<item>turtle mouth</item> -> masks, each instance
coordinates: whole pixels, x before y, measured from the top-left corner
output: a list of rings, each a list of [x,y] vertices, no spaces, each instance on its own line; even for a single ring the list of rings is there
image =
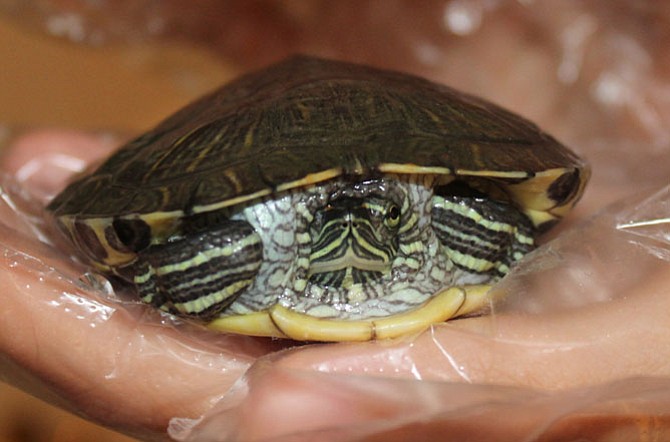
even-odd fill
[[[354,198],[346,197],[333,201],[318,211],[310,227],[310,235],[312,239],[308,277],[310,282],[326,287],[340,287],[349,288],[353,285],[377,280],[390,273],[392,264],[398,250],[398,231],[400,215],[398,207],[394,202],[382,197],[369,196],[364,198]]]

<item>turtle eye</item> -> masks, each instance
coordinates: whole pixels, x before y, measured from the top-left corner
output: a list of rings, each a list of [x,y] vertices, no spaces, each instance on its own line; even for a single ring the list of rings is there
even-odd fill
[[[397,226],[400,220],[400,209],[395,204],[390,206],[386,213],[385,219],[385,223],[388,227],[393,228]]]
[[[120,242],[132,251],[136,252],[144,249],[150,245],[151,229],[147,223],[139,219],[117,219],[113,221],[112,225],[117,236]]]

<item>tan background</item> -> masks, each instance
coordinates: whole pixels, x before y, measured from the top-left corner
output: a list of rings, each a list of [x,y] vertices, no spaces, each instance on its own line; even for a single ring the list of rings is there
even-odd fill
[[[23,129],[41,127],[70,127],[94,130],[107,129],[130,134],[144,129],[192,98],[216,86],[231,76],[232,71],[205,51],[178,44],[96,48],[77,46],[49,37],[35,30],[20,27],[0,16],[0,103],[0,136],[6,137]],[[0,442],[55,441],[127,441],[131,439],[97,426],[42,402],[5,384],[0,383]]]
[[[0,16],[0,58],[2,65],[0,72],[0,123],[11,126],[34,125],[65,126],[94,129],[107,128],[138,131],[170,113],[178,106],[229,78],[232,72],[206,51],[177,43],[162,45],[153,44],[126,46],[86,47],[49,37],[36,30],[21,27]]]

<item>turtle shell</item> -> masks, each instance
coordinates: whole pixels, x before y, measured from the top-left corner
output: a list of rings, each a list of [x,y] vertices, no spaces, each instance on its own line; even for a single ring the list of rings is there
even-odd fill
[[[488,102],[415,76],[353,64],[310,57],[298,56],[238,79],[182,109],[149,132],[126,145],[91,174],[73,183],[48,206],[66,225],[75,219],[99,226],[99,220],[115,217],[146,216],[152,224],[181,216],[230,206],[284,190],[319,182],[341,175],[364,175],[378,171],[385,173],[431,173],[488,178],[504,183],[510,195],[538,227],[560,217],[576,202],[589,175],[585,162],[528,121]]]

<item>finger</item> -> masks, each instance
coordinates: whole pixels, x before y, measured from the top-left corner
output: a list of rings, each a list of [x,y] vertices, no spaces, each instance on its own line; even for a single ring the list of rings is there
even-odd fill
[[[117,144],[117,138],[110,135],[90,134],[75,131],[61,130],[41,130],[26,133],[19,136],[9,145],[2,158],[2,168],[19,182],[29,188],[37,195],[52,196],[66,184],[77,173],[82,171],[90,164],[100,159],[109,153]]]
[[[571,440],[576,437],[598,440],[631,440],[650,435],[661,440],[669,434],[667,396],[670,392],[670,383],[665,379],[639,379],[634,381],[616,382],[551,394],[526,388],[496,385],[418,381],[365,376],[346,376],[265,366],[251,371],[242,386],[251,392],[241,406],[235,397],[225,400],[194,425],[187,426],[185,422],[172,426],[170,434],[182,440],[223,440],[326,441],[484,440],[508,441],[529,440]]]

